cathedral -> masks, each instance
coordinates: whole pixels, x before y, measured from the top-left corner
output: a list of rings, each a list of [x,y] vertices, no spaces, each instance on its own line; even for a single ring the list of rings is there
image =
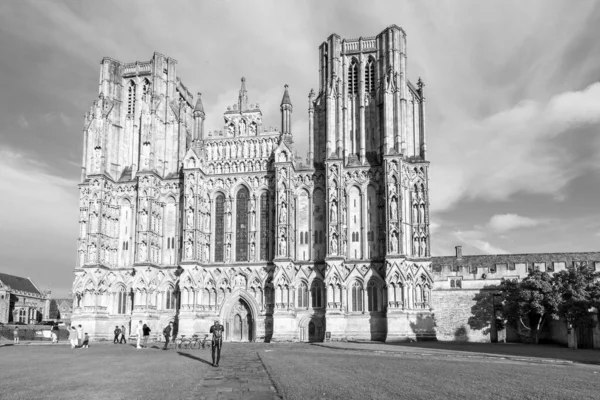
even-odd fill
[[[333,34],[319,46],[319,86],[308,94],[308,153],[306,159],[295,156],[293,134],[291,127],[294,105],[286,84],[280,106],[281,128],[264,127],[260,104],[250,102],[244,77],[237,100],[223,112],[223,126],[209,131],[205,126],[205,113],[200,93],[194,98],[177,74],[177,61],[156,52],[149,62],[122,63],[106,57],[101,61],[99,95],[85,117],[83,156],[80,185],[78,257],[73,285],[75,324],[82,324],[93,337],[109,337],[115,325],[135,326],[140,319],[156,333],[173,320],[180,334],[207,333],[215,318],[224,325],[226,341],[321,341],[327,339],[401,340],[434,335],[431,300],[434,281],[431,269],[424,83],[419,79],[416,85],[407,80],[406,34],[394,24],[373,37],[345,39]]]

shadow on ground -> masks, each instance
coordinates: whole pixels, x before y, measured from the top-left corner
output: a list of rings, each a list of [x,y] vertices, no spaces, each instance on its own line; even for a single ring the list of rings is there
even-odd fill
[[[198,361],[206,364],[210,366],[212,366],[212,363],[208,361],[192,355],[187,353],[179,352],[178,353],[179,355],[184,357]]]
[[[379,343],[369,342],[369,349],[374,350],[407,351],[410,349],[424,349],[436,352],[448,351],[459,352],[524,357],[557,359],[595,365],[600,364],[600,351],[596,350],[576,350],[558,345],[537,345],[514,343],[484,343],[462,342],[424,341],[412,342]],[[367,345],[368,342],[351,342],[352,344],[361,345],[361,344]]]

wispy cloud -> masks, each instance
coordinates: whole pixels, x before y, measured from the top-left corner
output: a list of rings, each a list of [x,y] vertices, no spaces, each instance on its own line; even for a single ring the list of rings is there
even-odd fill
[[[524,228],[534,227],[540,224],[546,222],[544,221],[521,216],[516,214],[498,214],[491,217],[489,222],[487,226],[492,230],[498,233],[504,233],[515,229]]]

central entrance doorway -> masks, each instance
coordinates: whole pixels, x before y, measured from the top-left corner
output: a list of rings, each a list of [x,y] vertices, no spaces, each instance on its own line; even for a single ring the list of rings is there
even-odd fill
[[[225,329],[230,333],[225,335],[232,341],[241,342],[248,342],[253,340],[253,333],[254,323],[250,309],[248,305],[241,297],[233,306],[231,309],[227,319]]]

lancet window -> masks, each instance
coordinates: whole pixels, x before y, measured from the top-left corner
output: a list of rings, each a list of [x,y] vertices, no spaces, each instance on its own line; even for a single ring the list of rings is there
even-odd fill
[[[128,88],[128,114],[132,114],[131,115],[135,114],[135,110],[136,90],[136,85],[133,81],[129,81]]]
[[[236,261],[248,261],[248,193],[248,189],[244,187],[238,191],[236,198]]]
[[[261,194],[260,199],[260,232],[261,236],[260,247],[260,256],[261,260],[268,260],[268,252],[269,234],[268,236],[269,228],[269,200],[267,192]]]
[[[363,290],[362,285],[358,282],[354,282],[352,286],[351,292],[352,304],[352,311],[363,311]]]
[[[358,93],[358,63],[354,59],[350,65],[348,72],[348,94],[350,95],[354,95]]]
[[[215,201],[215,254],[214,258],[215,262],[224,262],[224,206],[225,198],[223,194],[219,194]]]
[[[367,92],[371,92],[375,90],[375,84],[374,65],[374,61],[371,57],[366,65],[365,70],[365,89]]]

